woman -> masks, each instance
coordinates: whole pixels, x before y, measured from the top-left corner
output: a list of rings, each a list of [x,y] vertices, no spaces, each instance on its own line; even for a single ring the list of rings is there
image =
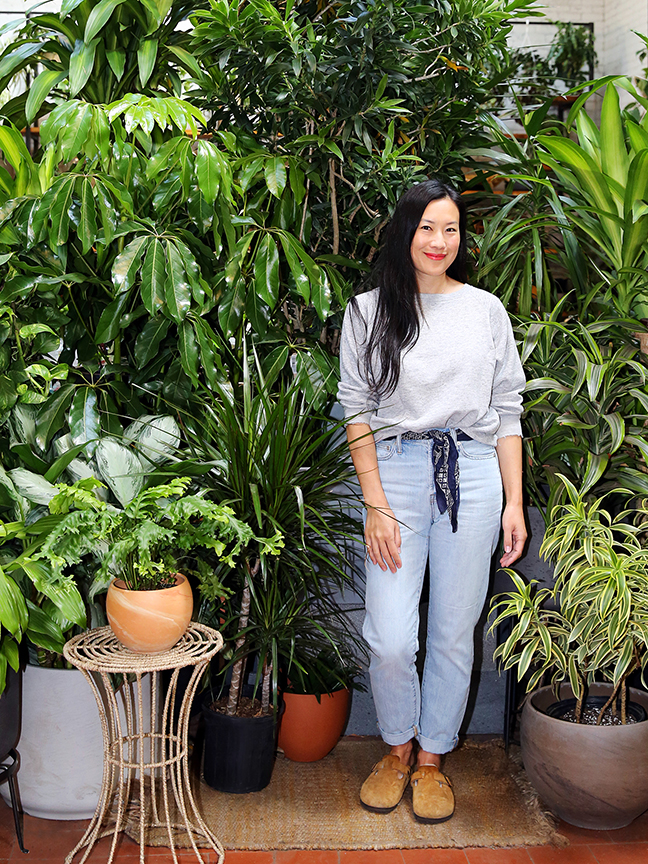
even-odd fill
[[[502,526],[504,549],[501,566],[509,566],[520,556],[527,536],[522,507],[521,392],[525,381],[507,313],[498,298],[465,283],[466,223],[463,201],[454,188],[432,179],[410,189],[397,204],[377,267],[378,288],[354,298],[346,312],[342,334],[340,399],[347,418],[347,436],[366,507],[366,615],[363,634],[371,650],[370,677],[381,735],[392,750],[375,767],[361,788],[360,800],[369,811],[390,812],[400,801],[411,775],[414,815],[421,822],[443,822],[455,812],[450,780],[440,770],[441,756],[454,748],[466,706],[473,660],[473,634],[486,597],[491,559]],[[430,575],[426,657],[421,686],[416,671],[418,607],[427,561]],[[506,500],[502,516],[502,485]]]

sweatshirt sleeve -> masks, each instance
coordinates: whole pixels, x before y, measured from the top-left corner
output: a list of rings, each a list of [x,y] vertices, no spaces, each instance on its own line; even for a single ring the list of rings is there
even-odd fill
[[[377,407],[377,400],[372,394],[364,373],[364,361],[366,344],[368,337],[368,326],[360,308],[360,303],[352,303],[347,306],[342,327],[340,345],[340,382],[338,390],[338,399],[344,409],[345,417],[349,423],[369,423],[371,418]]]
[[[515,341],[509,316],[499,299],[492,312],[493,335],[496,351],[496,362],[491,403],[500,418],[500,425],[496,435],[498,439],[512,435],[522,436],[521,422],[522,406],[522,392],[526,383],[523,369]]]

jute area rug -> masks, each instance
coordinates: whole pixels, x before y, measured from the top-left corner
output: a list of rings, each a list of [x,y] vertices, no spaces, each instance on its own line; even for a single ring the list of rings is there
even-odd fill
[[[452,779],[456,797],[456,811],[453,819],[438,825],[424,825],[415,821],[411,808],[411,787],[399,805],[391,814],[375,814],[362,809],[358,799],[360,784],[387,749],[378,738],[342,739],[325,759],[312,763],[297,763],[278,755],[270,785],[260,792],[240,795],[220,793],[211,789],[202,782],[194,790],[197,803],[205,821],[226,849],[253,850],[318,849],[381,849],[396,848],[566,845],[566,840],[556,832],[553,822],[542,811],[522,769],[507,755],[500,741],[476,742],[467,741],[446,758],[445,769]]]

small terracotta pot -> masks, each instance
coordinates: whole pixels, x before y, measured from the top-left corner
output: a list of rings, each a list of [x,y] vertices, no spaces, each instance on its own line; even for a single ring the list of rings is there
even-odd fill
[[[321,759],[329,753],[338,742],[347,721],[348,716],[350,692],[347,688],[330,694],[322,694],[320,703],[315,695],[284,692],[285,711],[281,719],[278,742],[286,757],[294,761],[309,762]]]
[[[521,726],[521,749],[525,770],[541,798],[552,811],[568,823],[584,828],[606,830],[621,828],[627,825],[648,807],[648,721],[618,726],[596,726],[577,724],[549,716],[544,711],[557,700],[552,687],[543,687],[534,692],[525,704]],[[648,709],[648,693],[629,688],[630,699]],[[610,696],[610,684],[591,684],[589,694]],[[574,696],[568,685],[561,685],[560,699]]]
[[[114,579],[109,586],[106,601],[106,609],[109,623],[116,636],[124,646],[137,653],[158,653],[169,649],[177,643],[189,626],[193,610],[193,596],[188,580],[182,574],[176,574],[176,585],[169,588],[149,591],[128,590],[122,579]]]

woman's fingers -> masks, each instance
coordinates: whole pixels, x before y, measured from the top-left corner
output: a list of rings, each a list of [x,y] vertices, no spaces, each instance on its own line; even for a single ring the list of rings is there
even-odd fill
[[[399,526],[390,510],[379,510],[375,508],[368,512],[365,530],[365,538],[369,556],[373,564],[378,565],[384,572],[388,569],[393,573],[401,567],[400,548],[401,542]]]
[[[527,532],[523,512],[521,507],[506,507],[504,512],[502,521],[504,553],[500,561],[501,566],[505,567],[509,566],[519,559],[523,551],[527,536]]]

